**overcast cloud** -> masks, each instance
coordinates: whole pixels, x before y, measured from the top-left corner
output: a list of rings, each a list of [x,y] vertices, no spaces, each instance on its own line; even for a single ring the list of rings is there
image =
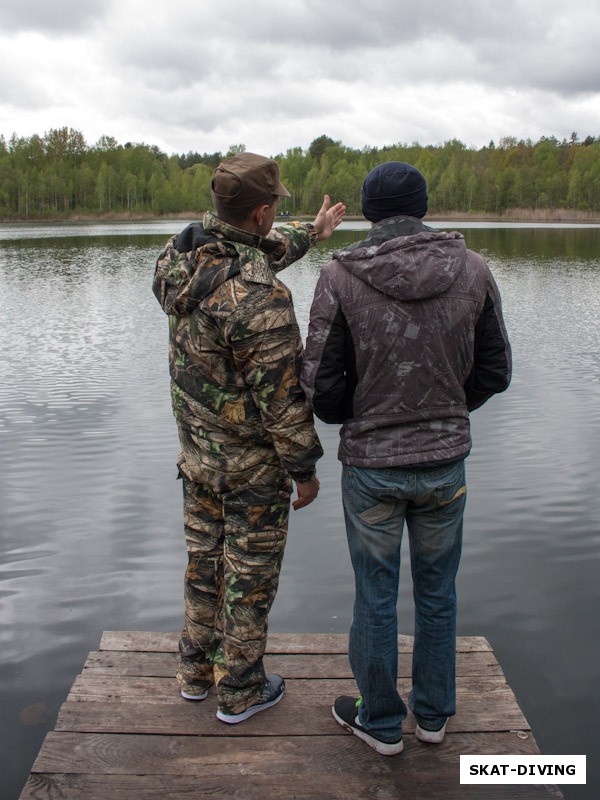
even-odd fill
[[[434,144],[457,138],[476,148],[505,136],[537,140],[541,136],[600,135],[600,7],[596,0],[494,0],[422,0],[417,4],[403,0],[293,0],[289,4],[264,0],[170,0],[65,0],[53,5],[43,0],[0,0],[0,134],[26,136],[65,126],[80,130],[91,145],[102,135],[114,136],[119,142],[147,142],[169,153],[225,151],[232,144],[244,143],[250,150],[273,155],[295,146],[306,147],[322,133],[353,147],[378,146],[400,142]]]

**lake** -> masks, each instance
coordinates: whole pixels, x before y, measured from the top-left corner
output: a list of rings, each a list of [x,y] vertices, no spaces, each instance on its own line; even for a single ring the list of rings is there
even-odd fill
[[[0,613],[0,769],[2,800],[17,798],[38,751],[89,651],[97,649],[103,629],[179,631],[182,621],[182,579],[186,559],[181,522],[181,485],[176,479],[177,435],[170,408],[167,361],[167,321],[150,289],[154,262],[165,240],[186,222],[0,226]],[[488,637],[544,754],[588,754],[588,785],[563,788],[567,800],[596,799],[600,777],[600,494],[598,476],[600,444],[600,226],[556,226],[441,222],[436,227],[463,230],[469,247],[484,254],[500,286],[514,358],[512,387],[472,415],[474,448],[466,464],[469,490],[460,576],[458,634]],[[326,454],[318,466],[322,489],[317,503],[292,514],[279,592],[269,619],[272,632],[348,632],[352,614],[353,582],[341,511],[336,426],[318,426]],[[366,225],[346,221],[333,236],[280,276],[291,287],[303,336],[318,271],[340,244],[362,238]],[[405,540],[399,606],[400,632],[412,633],[412,592]]]

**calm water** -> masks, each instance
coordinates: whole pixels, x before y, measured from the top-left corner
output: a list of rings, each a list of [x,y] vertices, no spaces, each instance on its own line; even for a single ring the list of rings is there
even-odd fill
[[[164,240],[183,223],[126,225],[0,226],[0,614],[0,796],[5,800],[16,798],[67,691],[105,629],[179,630],[181,622],[181,585],[185,556],[181,529],[180,485],[175,479],[176,433],[170,410],[166,356],[167,322],[150,290],[153,262]],[[468,461],[469,497],[459,591],[459,634],[488,637],[545,754],[588,754],[588,787],[564,787],[568,799],[597,798],[600,756],[600,492],[598,488],[598,454],[600,450],[600,227],[453,226],[463,228],[469,245],[485,254],[501,287],[516,369],[511,388],[472,416],[475,447]],[[279,593],[271,617],[271,631],[347,632],[354,592],[339,499],[336,427],[319,427],[327,453],[320,466],[322,490],[318,503],[293,514]],[[282,274],[292,290],[303,334],[318,271],[333,248],[365,234],[347,222],[332,239]],[[401,631],[411,633],[411,585],[406,558],[399,604]]]

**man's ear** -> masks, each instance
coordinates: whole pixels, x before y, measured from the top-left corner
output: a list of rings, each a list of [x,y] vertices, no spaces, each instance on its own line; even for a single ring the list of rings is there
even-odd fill
[[[262,229],[264,221],[265,215],[270,207],[268,204],[261,204],[254,209],[251,213],[251,217],[252,221],[256,223],[257,227]]]

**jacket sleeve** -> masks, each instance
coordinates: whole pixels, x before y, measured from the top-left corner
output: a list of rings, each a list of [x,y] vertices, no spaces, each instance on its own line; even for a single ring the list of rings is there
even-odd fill
[[[507,389],[510,383],[512,371],[512,360],[511,349],[503,318],[500,294],[492,274],[488,271],[488,284],[483,308],[475,327],[474,352],[473,366],[464,386],[468,411],[472,411],[480,407],[494,394],[502,392]]]
[[[357,377],[354,344],[334,283],[335,261],[322,270],[318,281],[310,314],[309,329],[301,377],[301,382],[307,397],[317,417],[326,423],[339,424],[353,417],[353,398],[357,383]]]
[[[252,293],[251,302],[240,304],[227,325],[227,338],[238,368],[251,392],[254,402],[260,413],[263,427],[269,434],[284,469],[293,477],[312,472],[323,451],[314,427],[313,416],[299,381],[299,376],[302,359],[302,343],[290,296],[282,285],[262,286]]]
[[[317,235],[312,224],[295,221],[272,229],[268,236],[267,240],[273,249],[268,255],[270,265],[274,272],[279,272],[304,256],[309,249],[317,243]]]

